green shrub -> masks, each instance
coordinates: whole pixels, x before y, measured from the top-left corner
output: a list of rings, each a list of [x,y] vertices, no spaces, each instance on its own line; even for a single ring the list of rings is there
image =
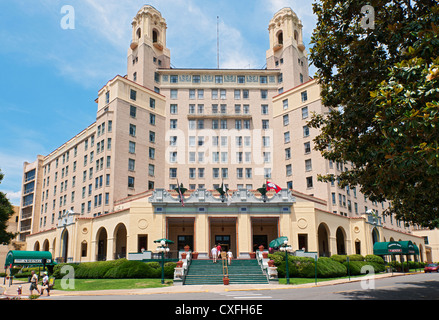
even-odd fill
[[[382,257],[375,255],[366,255],[365,260],[365,261],[370,262],[378,263],[380,264],[384,264],[384,261]]]
[[[339,263],[343,263],[347,261],[347,256],[345,255],[331,255],[331,257],[330,258],[335,261]]]
[[[78,264],[66,263],[62,263],[54,266],[53,271],[53,277],[57,278],[61,278],[66,275],[64,274],[62,274],[61,271],[64,266],[71,266],[76,271],[79,265]]]
[[[365,259],[365,257],[360,254],[352,254],[354,255],[349,255],[349,260],[352,261],[364,261]]]
[[[347,268],[342,264],[330,258],[326,257],[320,257],[317,262],[317,274],[319,278],[329,278],[346,276],[347,274]]]
[[[111,278],[115,279],[128,278],[150,278],[153,272],[153,269],[145,263],[140,261],[131,261],[125,260],[118,265],[109,269],[105,274],[103,278]]]

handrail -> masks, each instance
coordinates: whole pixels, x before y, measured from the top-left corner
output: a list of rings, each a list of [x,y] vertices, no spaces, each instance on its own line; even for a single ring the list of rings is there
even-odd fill
[[[222,261],[223,273],[223,277],[227,277],[229,276],[228,273],[228,268],[226,254],[227,253],[223,252],[221,253]]]

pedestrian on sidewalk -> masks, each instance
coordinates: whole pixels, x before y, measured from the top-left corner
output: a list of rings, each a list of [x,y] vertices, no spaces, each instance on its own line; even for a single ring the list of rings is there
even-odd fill
[[[39,290],[38,289],[38,276],[36,275],[34,270],[32,270],[31,273],[31,279],[30,292],[31,296],[33,294],[33,290],[35,290],[39,293],[37,294],[41,294]]]
[[[50,296],[49,281],[49,279],[47,271],[45,273],[44,271],[44,276],[42,281],[41,294],[42,295],[44,294],[44,290],[47,290],[47,296]]]
[[[219,259],[221,253],[221,249],[222,249],[220,244],[218,242],[217,248],[216,246],[217,250],[217,255]]]
[[[211,250],[212,257],[213,259],[213,263],[217,263],[218,254],[216,246],[214,246]]]

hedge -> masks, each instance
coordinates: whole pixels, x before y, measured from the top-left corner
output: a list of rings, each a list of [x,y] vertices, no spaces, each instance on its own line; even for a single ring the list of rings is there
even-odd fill
[[[350,275],[357,275],[368,274],[370,271],[370,269],[363,269],[363,273],[361,269],[365,266],[372,267],[374,271],[372,272],[377,273],[385,271],[385,267],[384,264],[376,263],[377,262],[357,261],[350,261],[349,264],[349,271]],[[343,265],[347,268],[348,267],[348,263],[344,261]]]
[[[111,279],[132,278],[161,278],[161,265],[157,262],[149,262],[147,263],[139,261],[132,261],[125,259],[119,259],[117,260],[107,261],[91,262],[76,264],[59,264],[55,266],[53,276],[57,278],[62,278],[61,270],[63,266],[68,265],[72,266],[74,269],[74,276],[78,279],[100,279],[107,278]],[[176,262],[166,262],[164,268],[166,278],[173,278]]]

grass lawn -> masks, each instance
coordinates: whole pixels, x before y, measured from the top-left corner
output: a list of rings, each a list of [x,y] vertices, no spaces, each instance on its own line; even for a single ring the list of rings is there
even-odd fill
[[[290,278],[290,285],[297,285],[311,283],[315,283],[315,278]],[[344,277],[328,278],[317,278],[317,283],[327,281],[342,279],[349,279],[349,275]],[[286,278],[279,278],[279,284],[286,284]],[[366,276],[369,274],[365,274],[363,275],[352,275],[351,278],[356,278]]]
[[[161,283],[161,279],[74,279],[74,289],[65,289],[61,288],[61,280],[57,279],[55,285],[54,290],[71,291],[83,291],[102,290],[125,289],[136,289],[149,288],[166,287],[172,285],[173,281],[165,278],[165,283],[163,286]],[[66,282],[67,286],[70,283]]]

